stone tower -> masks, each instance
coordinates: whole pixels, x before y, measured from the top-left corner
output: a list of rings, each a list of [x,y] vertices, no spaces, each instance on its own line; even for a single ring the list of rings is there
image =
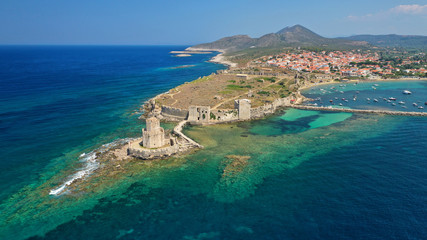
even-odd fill
[[[249,120],[251,117],[251,101],[247,99],[238,99],[240,100],[235,100],[235,109],[239,110],[238,111],[238,119],[241,120]]]
[[[143,137],[142,146],[146,148],[158,148],[163,146],[165,142],[165,134],[164,130],[160,125],[160,121],[155,117],[151,117],[147,119],[146,120],[146,128],[142,130]]]

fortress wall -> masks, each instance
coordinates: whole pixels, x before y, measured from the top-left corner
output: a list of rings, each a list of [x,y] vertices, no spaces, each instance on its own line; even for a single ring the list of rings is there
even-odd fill
[[[277,99],[270,104],[266,104],[262,106],[256,108],[252,108],[251,111],[251,118],[261,118],[267,115],[274,114],[278,107],[286,106],[290,105],[290,98],[288,97],[285,98],[281,98]]]
[[[179,151],[179,147],[178,144],[174,144],[176,145],[172,146],[156,149],[145,149],[137,150],[139,149],[128,148],[128,155],[139,158],[144,159],[154,159],[172,156],[172,155],[177,153]]]
[[[215,116],[215,119],[210,118],[209,122],[216,122],[229,121],[233,121],[238,120],[238,111],[235,109],[231,110],[214,110],[210,112]]]
[[[188,114],[188,110],[166,106],[162,106],[161,109],[161,114],[166,117],[171,117],[183,120],[187,118]]]
[[[261,118],[269,114],[273,114],[274,113],[276,108],[272,105],[274,104],[266,104],[264,105],[256,108],[252,108],[251,111],[251,118]]]

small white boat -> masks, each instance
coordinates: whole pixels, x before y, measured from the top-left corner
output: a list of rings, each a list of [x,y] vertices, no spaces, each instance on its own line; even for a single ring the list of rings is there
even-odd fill
[[[412,92],[408,90],[404,90],[403,93],[403,94],[408,95],[412,94]]]
[[[413,107],[414,105],[415,107],[419,105],[417,103],[413,103]]]
[[[396,101],[396,98],[392,97],[389,97],[389,100]]]
[[[396,106],[396,103],[392,103],[392,106]]]
[[[424,109],[424,107],[423,106],[419,106],[418,109]]]
[[[343,104],[341,103],[339,103],[339,106],[343,106]]]
[[[367,101],[370,101],[370,98],[366,98]]]
[[[376,99],[374,99],[374,102],[378,102],[378,100]]]
[[[401,101],[397,103],[401,104],[399,105],[404,105],[406,103],[402,101]]]

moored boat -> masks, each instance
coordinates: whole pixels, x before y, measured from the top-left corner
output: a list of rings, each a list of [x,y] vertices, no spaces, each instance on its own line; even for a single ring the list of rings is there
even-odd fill
[[[408,95],[412,94],[412,92],[408,90],[404,90],[403,93],[403,94]]]

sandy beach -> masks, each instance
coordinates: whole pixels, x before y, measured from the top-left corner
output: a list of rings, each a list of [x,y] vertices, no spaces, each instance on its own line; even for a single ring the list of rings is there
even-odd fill
[[[226,51],[219,49],[210,49],[194,48],[190,47],[185,50],[187,51],[216,51],[221,53],[217,55],[210,60],[210,62],[212,62],[226,65],[230,67],[237,67],[237,63],[235,63],[226,59],[227,58],[223,55],[227,52]]]

